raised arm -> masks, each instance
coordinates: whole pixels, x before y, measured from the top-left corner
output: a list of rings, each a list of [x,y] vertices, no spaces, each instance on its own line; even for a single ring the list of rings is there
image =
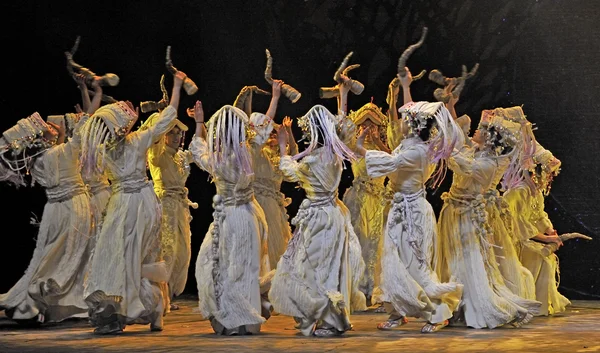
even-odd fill
[[[93,89],[94,87],[94,92],[95,94],[88,109],[88,110],[85,111],[89,114],[92,114],[100,107],[102,100],[103,91],[99,81],[98,80],[94,80],[92,84]],[[89,101],[89,97],[88,95],[88,99]]]
[[[405,68],[406,74],[407,75],[403,76],[398,75],[403,92],[403,104],[405,104],[409,103],[413,101],[410,90],[410,86],[413,80],[412,75],[410,71],[406,66]]]
[[[275,120],[275,115],[277,110],[278,102],[280,97],[281,91],[281,89],[283,82],[282,80],[273,80],[272,85],[272,95],[269,107],[265,115],[272,119],[270,120]]]
[[[295,140],[292,129],[292,119],[286,116],[283,121],[283,127],[284,127],[288,137],[288,151],[290,155],[294,155],[298,154],[298,146]]]
[[[174,78],[174,82],[169,105],[161,111],[155,123],[146,129],[137,131],[133,133],[141,140],[140,147],[146,150],[151,147],[151,145],[164,135],[171,128],[171,124],[177,117],[177,110],[180,98],[180,91],[182,86],[183,80],[187,77],[186,74],[181,71],[177,71],[173,76]]]
[[[388,94],[389,102],[388,100],[389,114],[390,122],[395,122],[400,118],[398,117],[397,104],[398,96],[400,88],[400,82],[398,77],[395,77],[389,85],[388,88]]]
[[[82,111],[87,112],[89,111],[91,104],[89,93],[85,80],[85,76],[81,74],[75,74],[71,75],[76,82],[79,90],[80,90],[82,101]]]
[[[341,74],[342,83],[338,84],[338,88],[340,93],[338,97],[338,114],[346,116],[348,112],[348,101],[347,103],[348,92],[350,91],[352,83],[350,79],[346,76]]]
[[[449,99],[447,103],[445,103],[446,108],[448,109],[451,115],[454,120],[458,119],[457,112],[456,114],[455,106],[458,101],[459,97],[452,94],[452,89],[454,89],[454,85],[449,85],[444,89],[448,92]]]
[[[196,124],[195,132],[195,136],[197,136],[205,140],[207,135],[206,126],[205,126],[203,109],[201,101],[197,100],[195,104],[194,108],[188,108],[187,111],[188,116],[194,119]]]

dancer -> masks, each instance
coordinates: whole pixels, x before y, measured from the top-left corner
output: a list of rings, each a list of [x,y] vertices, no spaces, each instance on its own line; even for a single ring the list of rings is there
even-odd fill
[[[264,211],[268,227],[268,235],[267,240],[270,264],[272,269],[276,268],[278,261],[284,252],[291,235],[291,229],[288,221],[289,217],[287,213],[286,208],[292,201],[280,192],[282,183],[284,179],[283,174],[279,169],[279,161],[280,157],[278,148],[276,132],[273,128],[277,125],[274,121],[283,82],[279,80],[273,80],[271,101],[266,114],[252,114],[252,94],[255,89],[252,85],[244,87],[238,96],[234,105],[244,110],[249,117],[249,123],[253,133],[249,139],[255,177],[252,186],[254,190],[256,200]],[[288,147],[289,153],[297,154],[297,145],[292,138]],[[282,123],[287,132],[291,132],[291,119],[287,118]]]
[[[188,190],[185,185],[190,173],[190,165],[193,161],[191,152],[182,148],[184,134],[189,128],[178,119],[174,119],[169,125],[165,134],[156,141],[148,151],[148,165],[153,182],[154,190],[160,201],[162,209],[162,217],[160,237],[161,241],[161,258],[165,261],[169,278],[167,282],[161,284],[166,313],[180,308],[175,304],[170,302],[184,291],[188,275],[188,269],[191,257],[191,235],[190,224],[192,217],[188,207],[198,208],[198,204],[191,202],[188,198]],[[161,108],[158,113],[153,113],[144,123],[141,128],[142,131],[156,125],[160,116]],[[163,104],[168,105],[168,94]]]
[[[90,194],[91,207],[94,215],[94,220],[95,232],[97,235],[100,231],[108,202],[112,193],[106,173],[100,173],[95,170],[90,173],[82,173],[83,180],[87,187]],[[92,115],[100,106],[102,102],[102,87],[97,80],[93,80],[91,84],[93,89],[93,98],[90,100],[90,93],[87,86],[85,76],[81,74],[74,74],[73,77],[77,84],[81,94],[82,100],[82,112]],[[72,128],[80,114],[65,114],[64,117],[67,129],[67,136],[72,136]],[[96,237],[94,237],[91,244],[92,254],[95,244]]]
[[[285,176],[298,183],[306,191],[306,197],[292,222],[296,227],[295,232],[278,264],[269,294],[274,310],[282,314],[294,317],[297,323],[296,328],[306,336],[314,335],[324,337],[337,336],[352,328],[349,317],[350,307],[361,307],[353,301],[361,301],[365,310],[364,297],[357,288],[364,268],[357,238],[353,231],[348,210],[338,198],[337,192],[342,173],[343,161],[355,159],[354,153],[341,141],[354,136],[355,126],[345,116],[347,97],[350,86],[346,77],[344,83],[339,85],[340,95],[339,116],[335,116],[321,105],[314,106],[298,121],[310,143],[304,151],[293,157],[287,154],[288,135],[284,129],[279,129],[278,135],[281,158],[280,167]]]
[[[509,164],[501,162],[495,170],[490,187],[484,193],[485,210],[487,214],[487,221],[491,228],[491,242],[496,245],[493,249],[498,266],[504,280],[505,285],[515,294],[526,299],[535,300],[535,283],[531,272],[521,264],[515,245],[513,235],[511,215],[506,202],[500,195],[499,187],[500,183],[507,171]],[[520,106],[505,108],[497,108],[491,111],[484,111],[489,114],[521,124],[520,132],[521,140],[512,152],[513,158],[527,158],[534,140],[531,124],[527,122]],[[448,104],[453,111],[458,97],[451,96]],[[470,118],[463,116],[465,126],[470,124]],[[466,137],[469,141],[468,131],[463,128]],[[516,167],[521,162],[515,161],[512,165]],[[505,178],[504,183],[513,183]],[[513,174],[510,170],[508,174]]]
[[[535,280],[535,298],[543,304],[538,315],[546,316],[564,312],[571,302],[558,291],[558,285],[557,276],[559,272],[558,257],[554,252],[562,245],[563,241],[554,228],[544,209],[544,195],[547,195],[551,187],[552,180],[557,176],[560,170],[561,162],[549,151],[538,144],[530,164],[524,163],[521,171],[523,178],[509,188],[502,198],[507,202],[512,216],[515,239],[522,264],[529,269]]]
[[[94,236],[93,221],[89,197],[79,171],[79,153],[81,145],[80,128],[87,120],[87,115],[77,118],[79,122],[75,125],[72,139],[66,141],[64,120],[60,126],[51,122],[45,123],[37,112],[25,119],[21,119],[15,126],[4,132],[0,149],[3,154],[1,179],[19,185],[23,185],[21,171],[26,170],[31,172],[32,180],[45,188],[47,198],[37,236],[35,250],[26,272],[14,286],[5,294],[0,294],[0,310],[4,310],[8,317],[21,322],[37,322],[41,323],[56,322],[75,317],[83,318],[87,317],[87,306],[83,299],[83,283],[88,261],[91,240]]]
[[[499,117],[493,117],[483,113],[479,128],[472,138],[475,148],[464,148],[449,159],[449,167],[454,173],[450,191],[441,195],[444,202],[438,221],[438,250],[436,264],[438,273],[444,282],[453,276],[464,285],[462,300],[453,320],[454,324],[463,323],[472,328],[495,328],[509,323],[518,327],[529,321],[539,308],[540,303],[519,297],[510,291],[505,285],[497,264],[492,246],[491,226],[488,222],[483,194],[490,189],[496,169],[510,162],[511,153],[520,141],[519,133],[521,126],[507,121]]]
[[[267,245],[267,225],[263,211],[255,199],[252,187],[254,175],[250,150],[247,139],[248,118],[242,110],[228,105],[224,106],[215,113],[208,122],[208,133],[205,127],[201,105],[197,103],[195,107],[196,131],[190,146],[195,163],[212,176],[217,192],[213,199],[213,220],[200,248],[196,264],[196,280],[198,285],[199,307],[201,315],[210,321],[215,333],[219,335],[241,335],[258,333],[261,326],[269,316],[268,303],[263,304],[264,298],[261,294],[260,278],[268,273],[270,269]]]
[[[160,223],[162,215],[160,204],[148,180],[146,172],[146,155],[148,150],[167,130],[176,118],[182,84],[187,75],[179,70],[174,76],[174,83],[169,106],[162,111],[155,125],[143,131],[130,131],[139,115],[130,102],[119,102],[106,105],[97,110],[85,126],[83,136],[82,164],[84,173],[89,173],[98,168],[100,173],[104,168],[110,180],[113,194],[109,202],[101,231],[98,236],[85,289],[85,299],[89,307],[90,323],[95,327],[94,334],[121,333],[127,324],[150,324],[151,331],[161,331],[163,327],[163,297],[157,283],[168,280],[165,263],[160,261]]]
[[[380,257],[381,241],[383,234],[384,214],[383,216],[384,206],[383,202],[385,176],[373,178],[368,175],[364,157],[351,162],[353,177],[352,185],[344,192],[343,203],[349,208],[351,221],[355,232],[360,242],[363,259],[366,265],[363,279],[360,288],[366,297],[367,306],[379,304],[378,300],[372,300],[379,284],[380,268]],[[372,103],[368,103],[355,112],[351,112],[348,117],[358,129],[368,129],[368,133],[365,137],[364,145],[368,149],[389,152],[389,150],[383,141],[381,135],[386,119],[379,107]]]
[[[368,150],[363,147],[363,140],[368,133],[363,130],[356,147],[365,158],[367,171],[370,177],[388,176],[389,180],[388,187],[394,194],[391,208],[388,213],[383,242],[383,253],[381,261],[382,272],[381,277],[382,300],[390,316],[388,320],[379,324],[378,328],[384,330],[395,329],[407,323],[407,316],[423,317],[428,321],[420,331],[424,333],[436,332],[446,326],[460,300],[462,289],[461,284],[451,283],[441,283],[433,267],[434,249],[437,241],[436,220],[432,207],[425,197],[426,182],[431,179],[433,188],[438,186],[445,174],[445,163],[456,146],[462,145],[462,133],[442,103],[416,102],[407,102],[400,109],[409,131],[398,147],[390,154],[382,151]],[[398,76],[406,96],[410,97],[410,86],[412,76],[406,67],[406,74]],[[437,164],[438,168],[434,175]]]

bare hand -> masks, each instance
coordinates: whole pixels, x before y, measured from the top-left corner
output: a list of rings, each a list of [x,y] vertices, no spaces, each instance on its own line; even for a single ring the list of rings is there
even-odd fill
[[[81,104],[77,104],[74,106],[76,113],[83,113],[83,111],[80,105]]]
[[[346,94],[350,91],[351,85],[352,83],[350,78],[345,75],[341,74],[340,77],[342,81],[342,82],[338,84],[338,87],[340,91],[340,94]]]
[[[356,142],[357,147],[361,148],[363,147],[366,136],[370,133],[371,127],[361,127],[360,132],[359,130],[359,135]]]
[[[407,74],[403,77],[399,75],[398,76],[401,85],[405,88],[409,87],[413,80],[412,75],[408,67],[405,67],[404,69],[406,73]]]
[[[187,77],[187,76],[184,72],[180,71],[177,71],[174,75],[174,84],[177,85],[181,86],[183,82]]]
[[[545,240],[546,240],[547,243],[556,243],[560,246],[559,247],[563,245],[563,244],[559,236],[555,235],[548,235]]]
[[[400,90],[400,82],[398,77],[395,77],[391,82],[389,85],[389,89],[390,89],[393,96],[395,99],[398,95]]]
[[[197,124],[198,123],[203,123],[204,121],[204,115],[202,103],[201,101],[197,100],[194,106],[194,108],[187,108],[187,113],[189,117],[194,118]]]
[[[73,80],[74,79],[77,84],[79,88],[87,88],[85,80],[85,75],[76,73],[72,75]]]
[[[279,99],[281,94],[281,88],[283,84],[283,81],[274,79],[272,83],[272,97],[275,99]]]
[[[292,120],[289,116],[284,117],[284,118],[282,123],[288,133],[291,132],[292,126],[293,121]]]

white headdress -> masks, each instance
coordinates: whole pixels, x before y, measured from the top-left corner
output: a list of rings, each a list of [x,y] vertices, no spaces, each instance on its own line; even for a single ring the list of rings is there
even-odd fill
[[[88,120],[82,128],[81,134],[82,138],[81,164],[85,175],[90,175],[95,171],[102,171],[107,145],[117,142],[125,136],[131,129],[137,118],[137,113],[131,109],[127,103],[121,101],[114,103],[105,105],[99,108]]]
[[[48,140],[44,139],[44,134],[53,129],[41,117],[36,111],[31,116],[19,120],[15,125],[4,132],[0,138],[0,155],[2,159],[0,163],[0,180],[4,181],[8,181],[18,186],[24,184],[22,172],[24,170],[28,171],[34,158],[56,144],[56,139]]]
[[[322,137],[323,148],[332,154],[346,160],[354,160],[356,157],[349,147],[345,145],[338,136],[338,118],[334,115],[322,105],[315,105],[303,116],[298,119],[298,125],[303,131],[304,139],[311,139],[306,149],[292,158],[297,160],[309,154],[318,147],[319,137]]]
[[[207,124],[208,134],[207,140],[210,157],[210,162],[213,169],[216,169],[223,165],[226,160],[234,156],[242,171],[247,175],[252,175],[253,171],[250,154],[246,144],[248,132],[248,116],[240,109],[229,105],[225,105],[212,115]]]
[[[429,146],[428,151],[428,155],[432,163],[440,163],[439,167],[432,178],[432,187],[435,188],[441,183],[445,176],[447,167],[445,162],[450,156],[455,148],[461,148],[464,144],[464,135],[461,128],[453,119],[450,113],[443,103],[439,102],[430,102],[423,101],[419,102],[411,102],[404,105],[397,110],[401,113],[409,128],[409,134],[416,136],[426,127],[432,118],[435,122],[430,131],[430,138],[427,142]]]

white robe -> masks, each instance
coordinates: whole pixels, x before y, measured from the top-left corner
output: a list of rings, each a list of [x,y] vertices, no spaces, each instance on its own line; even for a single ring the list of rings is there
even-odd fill
[[[261,315],[262,310],[261,303],[260,278],[270,271],[267,247],[267,226],[264,213],[254,197],[251,185],[253,177],[245,175],[233,156],[217,169],[213,169],[209,161],[209,153],[206,141],[198,137],[194,137],[189,147],[195,162],[200,168],[211,174],[216,187],[217,193],[213,199],[214,218],[200,248],[196,264],[196,279],[198,287],[199,309],[204,319],[210,319],[214,330],[218,334],[236,334],[244,332],[258,333],[261,325],[266,321]]]
[[[364,306],[365,299],[358,287],[364,269],[359,242],[351,224],[348,210],[338,198],[337,191],[341,177],[343,161],[336,156],[332,156],[322,149],[316,149],[299,162],[286,155],[280,159],[280,168],[286,177],[299,183],[306,193],[306,197],[292,222],[296,227],[294,234],[278,264],[269,294],[269,298],[276,312],[296,318],[300,331],[305,335],[311,335],[316,328],[332,328],[342,333],[349,328],[338,306],[343,300],[346,308]],[[353,302],[362,302],[361,306]]]
[[[67,142],[50,148],[35,160],[31,171],[33,179],[45,188],[48,200],[45,205],[36,241],[36,247],[29,265],[23,277],[5,294],[0,294],[0,308],[6,311],[7,316],[17,320],[34,318],[40,313],[45,314],[45,322],[57,322],[72,317],[87,317],[87,306],[83,299],[83,283],[94,234],[92,213],[90,207],[90,199],[80,174],[78,166],[80,145],[79,135],[75,134],[74,138]]]
[[[487,222],[483,193],[490,188],[494,177],[494,172],[499,166],[499,159],[471,149],[467,149],[449,159],[449,166],[453,173],[453,181],[449,192],[443,194],[444,203],[438,220],[439,246],[440,251],[436,263],[442,281],[448,280],[452,276],[464,285],[462,300],[456,317],[459,321],[464,319],[464,325],[475,328],[494,328],[511,322],[530,313],[535,314],[539,309],[541,303],[518,297],[507,288],[498,267],[492,245],[492,228]]]
[[[460,285],[442,284],[434,270],[433,263],[437,238],[436,220],[432,207],[426,198],[425,185],[436,167],[428,161],[427,154],[428,146],[419,137],[412,137],[403,140],[391,154],[379,151],[367,151],[366,158],[368,175],[377,176],[387,175],[389,179],[388,188],[394,195],[387,219],[383,241],[381,288],[383,293],[381,300],[393,306],[386,311],[393,315],[421,317],[432,323],[440,323],[451,317],[460,300],[462,289]]]
[[[119,314],[123,317],[126,323],[155,323],[158,315],[162,315],[163,298],[158,283],[167,279],[164,263],[159,263],[160,255],[160,230],[162,213],[160,203],[147,176],[146,159],[148,150],[156,139],[165,133],[176,116],[176,110],[169,105],[161,113],[156,124],[146,130],[131,132],[112,150],[107,150],[104,163],[113,192],[108,204],[101,231],[98,236],[91,267],[85,290],[86,297],[98,290],[102,291],[106,294],[122,297]]]

